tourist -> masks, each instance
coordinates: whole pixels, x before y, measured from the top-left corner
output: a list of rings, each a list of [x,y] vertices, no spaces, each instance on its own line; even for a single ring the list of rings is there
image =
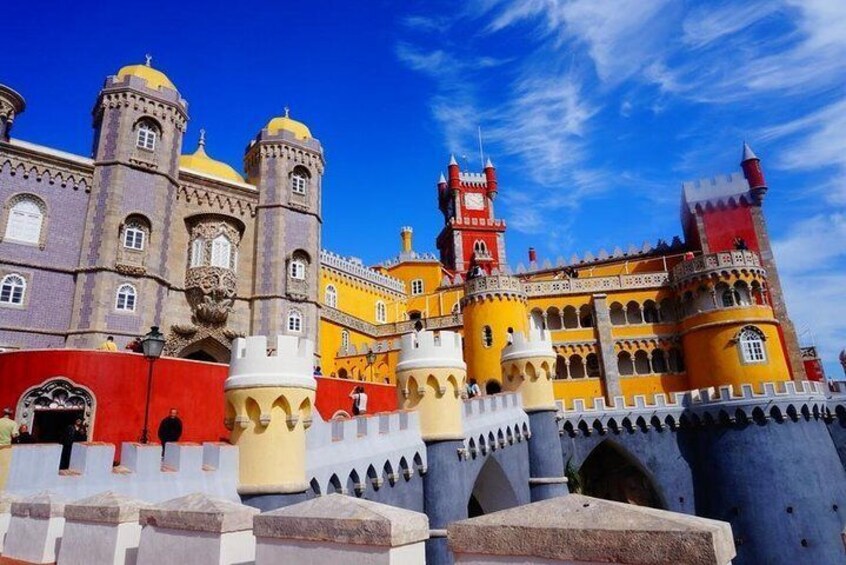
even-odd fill
[[[171,408],[168,416],[161,420],[158,430],[158,437],[162,445],[162,455],[164,455],[165,447],[168,442],[178,442],[182,434],[183,428],[182,421],[178,416],[178,412],[176,408]]]
[[[748,250],[748,247],[745,241],[742,237],[738,236],[734,238],[734,242],[733,242],[735,250]]]
[[[368,396],[363,386],[360,385],[355,387],[349,396],[353,401],[352,411],[355,416],[364,415],[367,409]]]
[[[60,469],[69,469],[71,457],[73,443],[87,440],[87,430],[82,419],[78,417],[74,423],[66,427],[61,437],[62,451],[60,461]]]
[[[692,251],[688,251],[684,253],[683,258],[684,261],[689,261],[694,259],[694,254]]]
[[[135,353],[143,353],[143,348],[140,337],[137,337],[127,344],[125,349]]]
[[[29,432],[27,424],[20,424],[18,435],[12,439],[12,444],[30,444],[35,443],[35,439],[33,435]]]
[[[114,340],[114,337],[110,335],[107,337],[106,341],[101,344],[98,349],[102,351],[117,352],[117,346]]]
[[[321,366],[317,366],[314,368],[313,375],[313,376],[317,377],[322,376]]]
[[[4,446],[11,445],[12,441],[18,434],[18,428],[16,422],[11,417],[13,411],[8,407],[3,410],[3,415],[0,419],[0,446]]]
[[[481,396],[481,390],[475,378],[470,378],[466,385],[466,389],[467,397],[470,398]]]

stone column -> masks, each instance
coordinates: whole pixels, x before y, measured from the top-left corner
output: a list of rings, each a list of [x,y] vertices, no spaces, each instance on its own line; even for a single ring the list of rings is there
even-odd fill
[[[612,327],[606,294],[595,294],[593,297],[594,317],[600,355],[599,355],[603,368],[603,375],[606,399],[610,405],[613,405],[615,397],[622,396],[622,391],[617,363],[617,358],[615,354]]]
[[[11,503],[11,518],[3,549],[3,558],[38,564],[56,563],[56,550],[61,542],[65,523],[64,514],[64,499],[52,493],[44,492]]]
[[[426,565],[424,543],[429,536],[429,524],[427,515],[366,500],[338,494],[332,494],[256,516],[254,520],[254,531],[256,538],[256,565],[268,565],[280,563],[334,563],[348,565]]]
[[[132,562],[137,552],[142,529],[139,523],[139,509],[145,504],[135,499],[111,492],[105,492],[65,505],[65,529],[58,561],[58,565],[73,565],[104,564],[122,565]]]
[[[143,526],[139,547],[137,565],[160,565],[167,563],[222,565],[235,565],[253,562],[255,558],[255,539],[252,533],[253,518],[259,511],[254,508],[221,499],[213,498],[201,493],[196,493],[140,510],[140,521]]]

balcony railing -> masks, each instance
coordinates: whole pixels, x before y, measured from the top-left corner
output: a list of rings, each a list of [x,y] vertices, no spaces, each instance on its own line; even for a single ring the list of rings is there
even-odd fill
[[[679,263],[672,269],[673,282],[679,284],[691,278],[707,275],[713,272],[728,269],[751,269],[763,274],[764,270],[761,265],[761,260],[757,253],[746,250],[735,250],[713,253],[699,256]]]

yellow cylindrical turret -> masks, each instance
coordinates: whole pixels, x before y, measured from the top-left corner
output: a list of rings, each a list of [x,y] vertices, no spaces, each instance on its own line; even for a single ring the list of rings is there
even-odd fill
[[[466,385],[466,366],[462,357],[461,336],[453,332],[443,331],[438,334],[428,331],[408,334],[402,336],[397,372],[397,389],[399,405],[404,409],[418,410],[422,438],[426,441],[456,440],[464,437],[461,412],[462,404],[461,394]]]
[[[691,388],[699,388],[750,384],[760,391],[762,383],[790,380],[790,373],[779,325],[769,304],[766,288],[766,274],[756,253],[748,251],[728,251],[706,255],[680,263],[673,269],[673,279],[683,312],[681,331],[686,370]]]
[[[469,279],[465,286],[465,294],[461,302],[464,323],[465,355],[468,377],[476,379],[484,388],[489,383],[502,384],[501,360],[501,351],[513,339],[513,334],[526,332],[528,325],[527,298],[520,281],[513,277],[505,275],[492,275]]]
[[[530,330],[527,336],[521,332],[515,333],[513,342],[502,350],[501,365],[503,380],[503,390],[520,393],[524,410],[528,413],[547,410],[557,410],[552,380],[555,373],[556,354],[552,347],[551,336],[547,330]]]
[[[239,493],[244,495],[300,493],[307,489],[305,466],[305,432],[311,423],[316,385],[312,372],[314,345],[312,341],[291,336],[277,336],[275,346],[275,355],[268,355],[266,336],[237,338],[233,344],[229,376],[225,382],[226,424],[231,431],[231,443],[238,446],[240,462]]]

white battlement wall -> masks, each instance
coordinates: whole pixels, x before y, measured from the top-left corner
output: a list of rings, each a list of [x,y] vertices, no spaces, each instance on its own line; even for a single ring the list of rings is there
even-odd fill
[[[313,364],[315,345],[312,340],[294,336],[280,335],[272,339],[268,349],[268,339],[264,336],[253,336],[236,339],[233,344],[228,378],[225,383],[225,390],[240,388],[274,386],[300,387],[315,390],[316,382],[313,376]]]

